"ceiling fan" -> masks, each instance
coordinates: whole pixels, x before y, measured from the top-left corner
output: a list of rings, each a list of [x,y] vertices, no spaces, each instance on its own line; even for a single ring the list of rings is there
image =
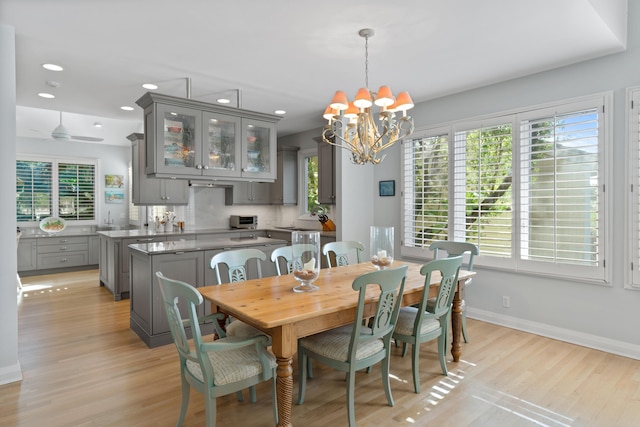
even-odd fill
[[[79,141],[96,142],[100,142],[104,140],[104,138],[96,137],[71,135],[67,129],[63,126],[62,121],[62,112],[60,112],[60,124],[52,131],[51,135],[55,140],[62,141],[74,140]]]

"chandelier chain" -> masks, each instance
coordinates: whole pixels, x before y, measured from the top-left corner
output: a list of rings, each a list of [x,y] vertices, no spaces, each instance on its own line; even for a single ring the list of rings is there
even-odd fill
[[[365,36],[365,88],[369,89],[368,70],[368,36]]]

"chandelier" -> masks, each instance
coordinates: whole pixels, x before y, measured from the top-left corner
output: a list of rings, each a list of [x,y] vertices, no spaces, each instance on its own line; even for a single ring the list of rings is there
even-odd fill
[[[341,91],[336,92],[331,103],[326,109],[323,116],[328,122],[323,131],[322,136],[324,142],[351,151],[352,155],[352,162],[356,164],[379,164],[386,155],[380,153],[391,146],[397,141],[410,135],[414,129],[413,119],[405,114],[407,110],[413,108],[414,104],[408,92],[400,92],[396,99],[388,86],[381,86],[376,94],[368,89],[368,38],[375,34],[374,29],[361,29],[358,34],[365,39],[365,87],[359,89],[353,102],[348,101],[345,92]],[[380,108],[378,121],[375,120],[371,108],[374,104]],[[403,115],[398,119],[395,114],[401,111]]]

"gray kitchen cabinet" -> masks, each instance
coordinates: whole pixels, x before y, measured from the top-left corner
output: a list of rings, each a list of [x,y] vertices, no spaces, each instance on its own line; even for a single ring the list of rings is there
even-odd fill
[[[267,237],[275,239],[279,239],[287,241],[287,245],[291,245],[292,241],[292,233],[291,231],[269,230],[267,233]]]
[[[37,239],[37,268],[41,269],[60,268],[82,266],[88,265],[88,255],[89,249],[88,236],[51,236]]]
[[[276,180],[272,186],[271,198],[272,204],[281,205],[295,205],[298,201],[298,166],[297,162],[298,152],[298,147],[287,147],[283,146],[278,149],[277,162],[277,176]]]
[[[137,104],[144,109],[145,135],[145,173],[156,177],[199,178],[207,177],[235,180],[254,180],[268,182],[273,182],[276,177],[276,124],[280,117],[273,115],[261,113],[148,92],[138,100]]]
[[[89,244],[88,263],[90,265],[98,265],[100,258],[100,239],[97,235],[95,236],[89,236],[88,239]]]
[[[271,196],[272,184],[261,182],[235,182],[232,187],[225,189],[225,205],[267,205],[271,204]]]
[[[183,281],[195,287],[218,284],[214,273],[210,266],[211,257],[222,251],[251,247],[264,251],[267,258],[261,265],[263,276],[275,276],[275,268],[270,260],[271,252],[276,248],[285,245],[280,241],[265,243],[266,239],[256,239],[256,244],[251,246],[243,242],[220,239],[220,244],[212,240],[209,244],[201,243],[193,244],[187,243],[179,243],[171,246],[167,245],[161,248],[156,245],[136,245],[129,250],[131,291],[130,296],[130,327],[150,348],[171,343],[172,341],[155,272],[160,271],[167,277]],[[247,273],[250,279],[257,277],[257,268],[250,264]],[[199,308],[199,315],[209,314],[210,305],[206,304]],[[213,324],[205,325],[205,333],[213,333]]]
[[[185,252],[167,253],[148,256],[134,250],[131,254],[131,279],[130,326],[144,341],[151,348],[172,342],[169,328],[157,279],[155,272],[160,271],[167,277],[185,282],[195,287],[203,286],[205,266],[203,252]],[[205,305],[209,311],[209,304],[203,305],[198,308],[198,316],[205,315]],[[213,333],[213,325],[207,325],[203,333]],[[181,312],[186,312],[186,303],[182,302]]]
[[[320,204],[329,204],[331,205],[336,203],[335,166],[336,147],[325,142],[320,139],[317,150],[318,156],[318,200]]]
[[[37,266],[37,239],[27,239],[23,237],[19,241],[17,251],[17,268],[19,272],[25,271],[36,270]]]
[[[148,177],[145,173],[145,146],[144,135],[139,133],[132,133],[127,138],[132,142],[132,203],[135,205],[183,205],[188,204],[188,181],[182,179],[170,178],[160,178]]]

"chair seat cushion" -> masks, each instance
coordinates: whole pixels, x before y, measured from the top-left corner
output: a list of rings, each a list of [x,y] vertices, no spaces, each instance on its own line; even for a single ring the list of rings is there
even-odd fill
[[[244,322],[237,320],[232,320],[226,327],[226,333],[228,337],[235,337],[248,338],[261,335],[266,335],[265,333],[254,327]]]
[[[206,353],[213,367],[214,377],[214,385],[219,386],[236,382],[258,375],[262,373],[262,363],[254,345],[242,348],[224,351],[218,351]],[[186,360],[186,367],[189,372],[200,381],[203,382],[204,380],[200,364],[190,360]],[[267,353],[271,369],[277,366],[275,358],[271,353]],[[223,338],[215,342],[233,341],[237,341],[237,338]]]
[[[414,307],[404,307],[400,309],[399,315],[394,332],[404,335],[412,335],[415,321],[418,311],[418,309]],[[427,318],[423,320],[420,330],[420,336],[436,330],[440,328],[440,323],[437,319],[431,318]]]
[[[347,361],[350,340],[353,329],[353,325],[349,325],[303,338],[299,342],[300,346],[313,352],[332,359],[345,362]],[[369,341],[359,343],[356,355],[357,360],[363,359],[378,353],[384,349],[384,344],[381,338]],[[369,328],[364,327],[360,330],[366,335]]]

